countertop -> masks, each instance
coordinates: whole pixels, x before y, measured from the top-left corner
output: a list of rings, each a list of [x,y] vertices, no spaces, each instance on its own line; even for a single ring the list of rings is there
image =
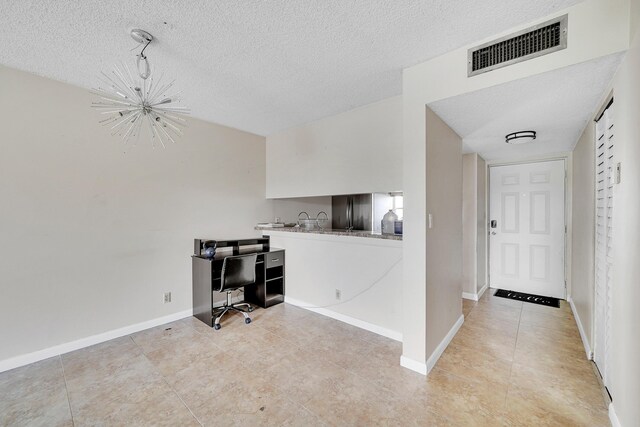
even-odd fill
[[[319,234],[359,237],[380,239],[402,241],[403,237],[402,235],[384,235],[376,232],[359,230],[349,231],[342,229],[319,229],[309,230],[298,227],[274,227],[256,226],[255,230],[265,231],[286,232],[300,233]]]

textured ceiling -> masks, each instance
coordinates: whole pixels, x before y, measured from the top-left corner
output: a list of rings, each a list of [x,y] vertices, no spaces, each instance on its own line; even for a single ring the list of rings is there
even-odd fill
[[[217,1],[195,0],[158,1],[144,0],[1,0],[0,5],[0,64],[89,88],[96,87],[98,71],[109,70],[115,62],[128,61],[133,65],[135,52],[128,51],[136,45],[127,32],[136,27],[150,31],[158,40],[147,51],[152,67],[178,79],[177,84],[194,116],[263,135],[308,122],[401,93],[401,69],[569,6],[581,0],[314,0],[231,0]]]
[[[477,152],[487,160],[512,159],[556,153],[572,150],[601,101],[622,58],[622,54],[616,54],[527,78],[435,102],[429,106],[463,138],[464,152]],[[505,144],[505,134],[524,130],[538,131],[537,139],[532,143],[520,145]]]

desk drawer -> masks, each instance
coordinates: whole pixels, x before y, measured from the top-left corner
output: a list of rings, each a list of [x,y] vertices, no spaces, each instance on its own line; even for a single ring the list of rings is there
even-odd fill
[[[267,268],[282,266],[284,263],[284,251],[277,251],[279,252],[274,252],[265,254],[266,269]]]

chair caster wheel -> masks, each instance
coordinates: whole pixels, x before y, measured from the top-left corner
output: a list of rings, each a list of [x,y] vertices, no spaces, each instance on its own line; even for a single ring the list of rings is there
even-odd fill
[[[248,311],[249,312],[251,312],[255,309],[253,307],[249,306]]]
[[[217,330],[221,329],[221,325],[219,324],[214,324],[214,329]]]
[[[251,319],[249,318],[245,318],[245,323],[247,324],[251,323]]]

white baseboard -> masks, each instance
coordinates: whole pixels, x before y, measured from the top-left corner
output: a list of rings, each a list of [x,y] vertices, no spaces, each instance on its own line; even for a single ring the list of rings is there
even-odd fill
[[[334,319],[377,334],[398,341],[402,342],[402,333],[351,317],[346,315],[329,310],[325,308],[317,308],[305,302],[285,296],[285,302]]]
[[[613,402],[609,403],[608,412],[609,417],[612,427],[621,427],[621,424],[618,418],[613,405]]]
[[[452,327],[444,338],[429,357],[426,363],[427,375],[435,365],[437,361],[443,353],[460,328],[464,322],[464,317],[465,316],[461,315]]]
[[[423,375],[427,375],[427,367],[426,363],[422,363],[408,358],[404,356],[401,356],[400,361],[400,365],[406,368],[414,371],[419,373]]]
[[[0,361],[0,372],[2,372],[49,358],[87,347],[157,326],[191,316],[193,312],[192,308],[183,311],[132,325],[127,326],[113,330],[83,338],[26,354],[14,357]]]
[[[479,291],[478,293],[473,293],[463,292],[462,294],[462,298],[475,301],[479,301],[479,300],[482,296],[486,290],[488,286],[486,283]]]
[[[593,360],[593,354],[590,347],[589,342],[587,338],[580,318],[571,296],[569,295],[568,300],[576,322],[578,327],[579,331],[588,360]]]
[[[462,298],[465,299],[476,301],[478,301],[478,295],[473,293],[463,292],[462,294]]]
[[[488,288],[488,284],[486,282],[485,284],[480,290],[477,295],[478,296],[478,300],[482,297],[484,293],[487,289]]]

